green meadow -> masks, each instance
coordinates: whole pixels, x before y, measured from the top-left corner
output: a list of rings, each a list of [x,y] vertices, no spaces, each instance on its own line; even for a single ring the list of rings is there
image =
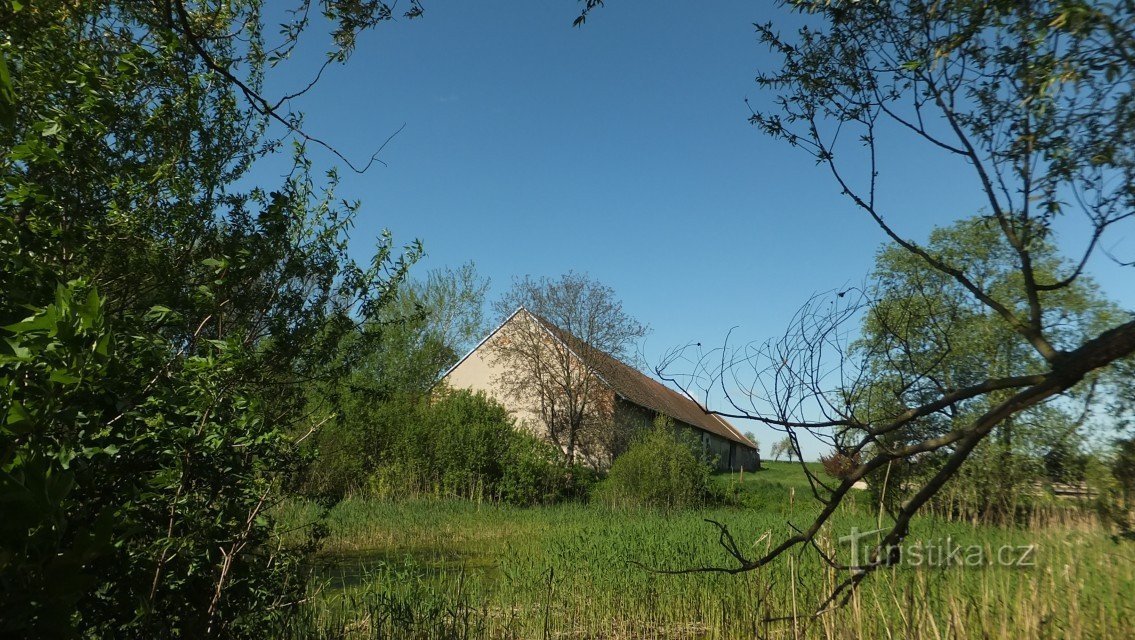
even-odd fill
[[[286,628],[275,631],[283,637],[350,638],[1095,638],[1130,637],[1135,625],[1135,556],[1128,543],[1117,543],[1086,513],[1069,510],[1019,528],[977,526],[925,517],[917,521],[904,545],[903,562],[873,574],[844,606],[817,613],[817,606],[849,572],[828,567],[814,550],[790,553],[762,569],[744,573],[663,574],[656,570],[733,566],[708,518],[726,525],[748,557],[756,557],[809,521],[818,510],[798,466],[771,462],[765,471],[714,478],[738,495],[738,506],[669,512],[612,509],[592,503],[525,508],[442,498],[388,501],[354,498],[339,503],[326,515],[330,533],[311,568],[316,584]],[[851,560],[851,544],[838,538],[877,528],[877,517],[864,492],[839,512],[818,540],[820,548],[843,563]],[[319,520],[321,509],[310,503],[290,503],[280,515],[296,527]]]

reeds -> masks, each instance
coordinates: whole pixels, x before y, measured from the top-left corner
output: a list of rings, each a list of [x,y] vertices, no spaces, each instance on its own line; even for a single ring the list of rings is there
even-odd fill
[[[353,499],[333,510],[326,554],[362,553],[377,557],[364,579],[342,588],[326,585],[303,604],[281,636],[343,638],[574,638],[610,639],[731,638],[1012,638],[1119,638],[1135,633],[1135,551],[1113,542],[1089,516],[1067,512],[1020,527],[993,527],[927,517],[917,521],[907,543],[951,541],[967,548],[979,548],[992,559],[1000,548],[1034,545],[1032,566],[896,566],[879,571],[867,581],[846,606],[815,616],[815,608],[845,574],[826,566],[814,552],[795,554],[758,571],[735,575],[709,573],[665,577],[636,565],[660,568],[729,565],[704,517],[723,521],[755,557],[791,531],[786,521],[805,524],[813,508],[800,499],[793,509],[721,509],[678,512],[616,511],[597,505],[566,505],[529,509],[455,501],[383,502]],[[845,559],[849,550],[838,539],[851,529],[873,530],[874,518],[864,509],[847,509],[826,528],[818,544]]]

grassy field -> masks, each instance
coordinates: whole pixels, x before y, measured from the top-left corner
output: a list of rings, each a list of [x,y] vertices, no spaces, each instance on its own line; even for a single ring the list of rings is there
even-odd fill
[[[773,485],[808,490],[809,486],[806,475],[802,472],[799,462],[774,461],[762,461],[763,468],[759,471],[744,474],[744,486],[751,490],[759,490],[762,486]],[[822,464],[816,462],[804,462],[814,474],[824,477]],[[719,481],[738,481],[741,475],[730,473],[716,476]]]
[[[450,500],[401,502],[348,500],[330,512],[331,534],[316,568],[322,586],[302,605],[302,615],[278,635],[331,638],[1129,638],[1135,624],[1135,550],[1113,542],[1086,518],[1030,529],[978,528],[926,518],[916,523],[905,549],[962,549],[960,554],[940,556],[936,567],[911,563],[877,572],[846,606],[819,616],[810,616],[833,584],[847,576],[828,567],[812,551],[785,557],[767,568],[734,576],[720,573],[662,576],[645,568],[730,566],[706,517],[728,524],[742,548],[755,556],[793,531],[816,511],[802,473],[786,463],[770,465],[770,470],[745,474],[742,490],[744,507],[663,513],[649,511],[613,511],[594,504],[523,509]],[[853,529],[874,529],[876,524],[865,499],[847,506],[824,533],[819,545],[846,562],[851,547],[837,541]],[[313,505],[292,504],[284,515],[294,523],[316,518]],[[981,558],[981,566],[958,566],[942,558]],[[738,476],[717,476],[716,481],[728,484],[741,482]],[[1015,566],[991,565],[999,553]]]

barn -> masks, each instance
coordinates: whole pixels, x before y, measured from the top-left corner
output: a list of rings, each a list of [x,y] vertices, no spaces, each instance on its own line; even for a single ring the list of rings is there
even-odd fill
[[[627,439],[607,436],[604,430],[628,431],[649,426],[659,415],[670,418],[677,427],[692,431],[716,460],[719,470],[752,470],[760,467],[760,457],[756,446],[725,418],[708,412],[701,404],[603,351],[590,347],[578,338],[522,306],[443,375],[441,382],[450,388],[484,392],[510,410],[520,427],[551,440],[536,397],[519,393],[504,383],[510,373],[508,367],[522,366],[496,356],[495,346],[520,330],[531,332],[534,326],[546,337],[547,349],[561,349],[594,383],[589,389],[592,406],[604,408],[603,421],[581,449],[581,455],[592,465],[601,468],[609,465]]]

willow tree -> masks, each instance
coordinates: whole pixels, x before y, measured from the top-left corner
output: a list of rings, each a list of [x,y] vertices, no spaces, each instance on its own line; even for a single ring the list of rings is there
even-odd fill
[[[816,519],[756,558],[727,543],[735,564],[692,570],[739,572],[757,569],[796,547],[811,545],[856,482],[897,463],[932,454],[943,458],[936,471],[912,487],[907,500],[896,507],[875,552],[852,568],[821,608],[844,599],[872,572],[895,558],[881,551],[898,545],[908,533],[912,517],[947,484],[998,426],[1029,410],[1074,393],[1088,378],[1135,352],[1135,320],[1125,312],[1086,333],[1062,331],[1051,304],[1081,279],[1089,261],[1103,251],[1108,234],[1135,215],[1135,36],[1135,6],[1128,2],[1037,1],[839,2],[799,0],[785,3],[807,25],[783,36],[771,23],[756,26],[758,35],[781,60],[778,69],[759,74],[758,85],[775,96],[772,110],[753,113],[751,122],[761,131],[814,158],[856,211],[873,221],[896,249],[949,281],[989,315],[1016,347],[1033,355],[1019,371],[988,371],[977,379],[920,386],[917,393],[900,393],[887,411],[864,412],[865,364],[854,352],[850,330],[872,303],[870,297],[842,291],[832,302],[814,300],[803,308],[783,337],[760,346],[703,354],[692,374],[674,378],[689,387],[719,385],[731,396],[726,415],[759,419],[785,431],[798,450],[798,437],[807,431],[831,440],[845,454],[869,453],[840,483],[831,485],[809,474],[822,509]],[[962,214],[985,217],[1007,249],[1013,274],[996,287],[959,257],[915,240],[904,231],[910,213],[891,207],[885,195],[884,158],[898,145],[938,155],[966,172],[983,209]],[[1085,240],[1075,245],[1056,236],[1056,222],[1081,225]],[[1066,258],[1054,269],[1038,269],[1038,256],[1051,244]],[[926,423],[947,415],[965,415],[944,430],[922,430]],[[980,412],[958,411],[986,399]],[[742,381],[745,393],[738,395],[732,381]]]

